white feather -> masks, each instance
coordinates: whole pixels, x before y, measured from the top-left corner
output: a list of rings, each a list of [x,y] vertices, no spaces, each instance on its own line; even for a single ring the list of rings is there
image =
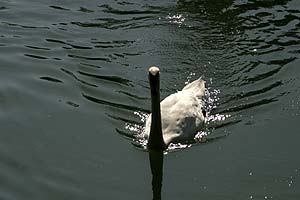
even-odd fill
[[[205,82],[200,78],[185,86],[182,90],[175,93],[167,97],[160,103],[161,111],[161,117],[163,137],[165,144],[184,142],[188,140],[193,139],[197,132],[203,128],[204,118],[202,110],[204,105],[202,98],[205,92]],[[146,137],[148,138],[150,133],[151,121],[151,113],[146,121],[145,132]]]

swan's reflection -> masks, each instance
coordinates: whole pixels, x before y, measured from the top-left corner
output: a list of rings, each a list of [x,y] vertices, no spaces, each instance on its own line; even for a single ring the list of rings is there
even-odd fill
[[[152,186],[153,196],[153,200],[161,200],[162,178],[163,180],[163,151],[150,151],[149,154],[150,165],[152,174]]]

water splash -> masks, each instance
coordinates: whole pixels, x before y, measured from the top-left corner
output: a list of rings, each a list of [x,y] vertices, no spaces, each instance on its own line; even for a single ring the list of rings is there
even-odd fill
[[[185,81],[185,85],[189,84],[193,78],[196,74],[197,73],[192,72],[191,71],[187,77],[187,81]]]
[[[164,19],[167,19],[170,23],[179,25],[179,28],[183,23],[184,25],[184,23],[186,19],[182,14],[176,14],[172,15],[170,14]]]
[[[174,143],[170,143],[166,152],[166,154],[169,152],[173,152],[179,150],[191,147],[192,145],[193,144],[188,144]]]
[[[143,125],[138,124],[126,123],[125,126],[126,129],[134,133],[134,135],[138,136],[139,137],[144,137],[144,128],[145,130],[144,123],[145,123],[147,118],[148,118],[149,114],[139,111],[135,111],[134,114],[135,115],[137,116]]]
[[[205,104],[205,108],[207,115],[205,121],[206,119],[206,123],[210,124],[212,122],[219,121],[223,121],[230,117],[230,115],[228,114],[217,114],[219,113],[213,114],[214,109],[215,111],[219,105],[220,96],[221,92],[220,89],[216,89],[212,87],[211,88],[212,83],[212,79],[210,79],[210,80],[206,82],[206,87],[204,100]]]
[[[209,132],[207,131],[199,131],[195,136],[195,138],[194,136],[195,141],[200,142],[206,142],[206,137],[208,136]]]

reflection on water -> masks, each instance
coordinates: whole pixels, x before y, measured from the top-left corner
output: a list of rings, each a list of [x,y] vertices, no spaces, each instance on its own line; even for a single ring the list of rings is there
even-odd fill
[[[150,65],[160,66],[162,73],[161,94],[163,98],[183,87],[186,83],[203,75],[207,83],[207,128],[198,134],[198,142],[192,142],[192,147],[180,152],[191,144],[176,144],[170,147],[179,150],[165,156],[164,192],[168,198],[182,199],[181,193],[188,199],[246,199],[283,198],[294,199],[300,195],[297,181],[299,177],[298,141],[299,105],[299,51],[300,3],[296,0],[245,1],[233,0],[224,1],[212,0],[145,1],[137,0],[95,1],[55,1],[46,0],[42,2],[25,0],[21,1],[3,0],[0,4],[0,121],[1,128],[0,141],[0,178],[3,182],[0,191],[0,199],[32,199],[41,197],[45,199],[97,199],[101,198],[118,199],[139,199],[149,191],[148,179],[146,171],[149,167],[143,152],[133,149],[131,143],[143,150],[144,141],[140,135],[144,126],[144,121],[150,111],[149,89],[146,72]]]
[[[153,196],[153,200],[160,200],[161,198],[162,183],[163,177],[163,165],[164,153],[161,151],[150,151],[149,153],[150,169],[151,167],[152,177],[152,186]]]

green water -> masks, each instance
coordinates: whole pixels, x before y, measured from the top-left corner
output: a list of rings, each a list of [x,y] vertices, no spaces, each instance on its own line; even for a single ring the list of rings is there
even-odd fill
[[[210,0],[187,1],[155,0],[113,1],[103,0],[77,1],[53,1],[5,0],[0,3],[0,199],[152,199],[153,191],[163,199],[284,199],[300,199],[299,123],[300,119],[300,55],[300,3],[296,0],[274,0],[264,1],[246,0],[226,1]],[[172,152],[162,157],[155,154],[149,157],[148,152],[141,150],[134,141],[136,132],[129,128],[143,126],[140,115],[144,116],[150,112],[150,101],[147,70],[152,65],[160,66],[161,70],[161,94],[162,98],[179,90],[188,82],[203,75],[212,98],[208,109],[212,122],[207,130],[210,140],[206,143],[195,143],[190,147]],[[218,121],[217,116],[232,116]],[[154,183],[152,188],[152,171],[154,175]]]

